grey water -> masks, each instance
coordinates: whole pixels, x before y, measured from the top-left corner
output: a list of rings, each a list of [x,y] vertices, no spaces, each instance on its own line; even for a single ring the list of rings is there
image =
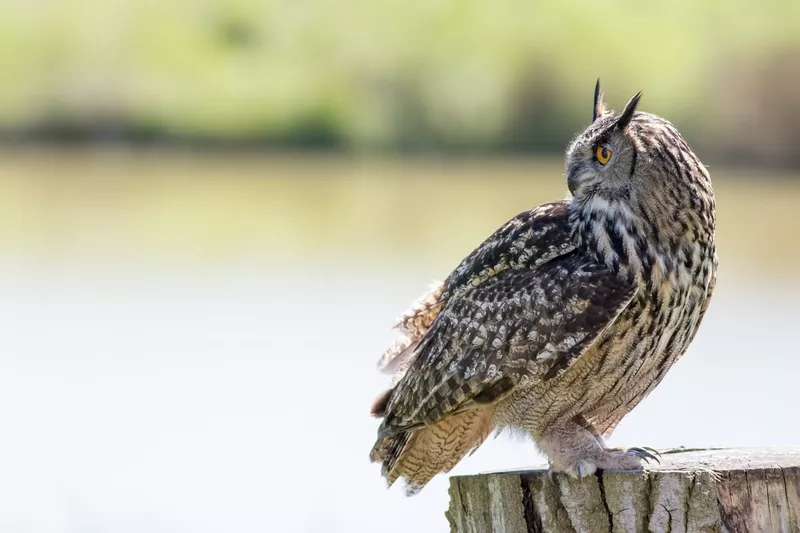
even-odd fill
[[[274,162],[251,163],[235,175],[223,164],[183,166],[158,161],[143,170],[122,160],[60,161],[43,171],[36,160],[8,162],[0,179],[0,515],[0,530],[49,533],[156,532],[445,532],[448,476],[437,476],[418,496],[406,499],[400,486],[387,490],[378,468],[367,460],[378,422],[368,416],[369,403],[390,381],[374,368],[379,354],[392,339],[392,321],[433,279],[441,279],[469,249],[522,207],[551,199],[562,187],[555,169],[551,181],[522,195],[536,167],[523,165],[475,172],[457,189],[445,176],[454,169],[433,165],[404,182],[405,168],[361,169],[325,179],[277,179]],[[788,446],[800,443],[798,417],[798,254],[791,239],[800,226],[798,215],[779,206],[797,203],[798,189],[783,182],[748,183],[722,180],[719,187],[721,264],[716,294],[694,344],[657,389],[617,428],[609,443],[667,448],[682,446]],[[486,443],[452,471],[452,475],[544,465],[531,442],[503,435]]]

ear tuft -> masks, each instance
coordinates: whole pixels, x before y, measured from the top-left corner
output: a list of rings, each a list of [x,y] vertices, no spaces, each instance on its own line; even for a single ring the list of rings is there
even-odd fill
[[[606,111],[605,104],[603,100],[603,91],[602,91],[600,79],[598,77],[596,84],[594,93],[593,122],[597,120],[600,117],[604,115]]]
[[[617,121],[617,127],[622,130],[629,124],[632,119],[638,105],[640,99],[642,95],[642,91],[640,91],[629,100],[625,107],[620,115],[620,117]]]

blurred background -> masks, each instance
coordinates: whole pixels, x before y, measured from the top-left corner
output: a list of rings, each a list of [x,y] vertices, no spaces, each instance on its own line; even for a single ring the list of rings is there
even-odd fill
[[[590,119],[594,81],[602,76],[609,104],[618,108],[643,88],[642,108],[673,121],[711,171],[717,193],[720,270],[715,298],[693,347],[662,383],[619,427],[610,444],[655,446],[780,446],[797,444],[795,376],[800,369],[793,337],[800,314],[800,212],[800,3],[787,0],[756,8],[742,2],[623,2],[272,0],[114,0],[100,4],[73,0],[0,2],[0,499],[0,530],[38,533],[183,532],[446,531],[447,477],[439,476],[418,496],[407,500],[399,486],[388,491],[368,455],[378,423],[368,417],[368,404],[389,382],[374,368],[395,318],[433,279],[443,279],[473,247],[520,210],[565,196],[562,151]],[[499,437],[453,470],[460,474],[544,464],[529,442]]]

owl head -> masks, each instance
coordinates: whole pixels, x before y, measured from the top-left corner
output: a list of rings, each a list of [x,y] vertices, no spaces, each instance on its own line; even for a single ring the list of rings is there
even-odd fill
[[[637,171],[637,151],[634,145],[635,140],[628,129],[635,116],[639,114],[636,110],[642,93],[638,93],[631,98],[620,113],[614,113],[606,108],[599,79],[595,87],[592,122],[589,127],[575,138],[568,148],[566,159],[567,180],[569,189],[573,196],[578,198],[599,193],[605,196],[614,196],[628,193]]]
[[[619,113],[606,109],[599,80],[595,88],[592,123],[570,143],[566,156],[567,183],[574,200],[571,210],[574,219],[580,221],[587,232],[598,222],[628,228],[632,232],[644,228],[664,239],[678,240],[693,234],[694,227],[714,227],[714,200],[709,173],[674,126],[662,117],[637,110],[642,92],[633,96]]]

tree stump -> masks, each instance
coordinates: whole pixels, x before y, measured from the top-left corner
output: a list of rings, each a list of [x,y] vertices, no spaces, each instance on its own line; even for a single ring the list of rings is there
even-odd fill
[[[550,479],[546,470],[504,472],[452,477],[450,481],[450,506],[446,514],[453,533],[495,533],[694,532],[768,533],[775,532],[800,532],[800,449],[680,449],[662,452],[661,462],[641,471],[606,471],[578,480],[559,474]]]

